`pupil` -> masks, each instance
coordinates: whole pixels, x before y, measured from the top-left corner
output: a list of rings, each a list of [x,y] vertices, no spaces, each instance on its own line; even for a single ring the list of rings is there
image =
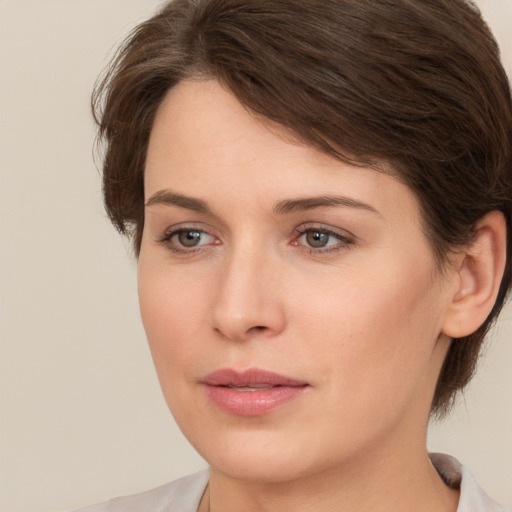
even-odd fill
[[[328,242],[329,236],[327,233],[317,232],[309,232],[307,235],[307,240],[308,244],[312,247],[319,248],[324,247],[326,246]]]
[[[196,246],[199,242],[201,237],[201,233],[197,231],[184,231],[180,233],[178,237],[181,244],[186,247],[192,247]]]

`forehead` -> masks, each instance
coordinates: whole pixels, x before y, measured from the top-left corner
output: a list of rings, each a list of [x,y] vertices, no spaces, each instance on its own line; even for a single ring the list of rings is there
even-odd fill
[[[150,139],[146,163],[145,184],[146,199],[157,191],[169,188],[176,192],[194,196],[209,201],[218,199],[227,202],[238,202],[245,205],[268,200],[276,201],[306,195],[348,194],[355,200],[370,202],[378,210],[400,205],[399,212],[388,211],[389,215],[405,215],[416,218],[418,207],[416,199],[410,189],[386,173],[367,168],[351,166],[299,141],[288,129],[252,113],[216,81],[185,81],[171,89],[157,112]]]

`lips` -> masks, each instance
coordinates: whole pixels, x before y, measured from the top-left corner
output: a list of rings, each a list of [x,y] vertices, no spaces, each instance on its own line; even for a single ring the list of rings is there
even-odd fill
[[[206,376],[201,382],[204,386],[208,397],[218,408],[227,413],[242,416],[257,416],[266,414],[279,407],[299,398],[309,386],[307,382],[291,378],[278,374],[258,369],[251,369],[241,372],[231,369],[221,369]]]

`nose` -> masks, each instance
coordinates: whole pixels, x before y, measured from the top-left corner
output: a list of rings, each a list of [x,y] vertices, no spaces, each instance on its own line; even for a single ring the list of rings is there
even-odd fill
[[[270,338],[279,334],[285,329],[286,319],[283,304],[283,296],[279,276],[279,265],[260,253],[248,251],[233,252],[224,262],[219,277],[219,284],[213,308],[213,328],[225,338],[235,341],[243,341],[257,337]]]

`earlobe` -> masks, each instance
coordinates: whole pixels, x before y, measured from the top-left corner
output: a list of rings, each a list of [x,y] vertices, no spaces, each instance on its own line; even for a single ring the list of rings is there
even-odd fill
[[[474,239],[468,247],[464,248],[458,259],[458,285],[445,316],[442,333],[454,338],[458,338],[470,335],[474,332],[483,324],[493,308],[504,272],[506,256],[506,222],[502,212],[494,211],[489,213],[479,221]]]

